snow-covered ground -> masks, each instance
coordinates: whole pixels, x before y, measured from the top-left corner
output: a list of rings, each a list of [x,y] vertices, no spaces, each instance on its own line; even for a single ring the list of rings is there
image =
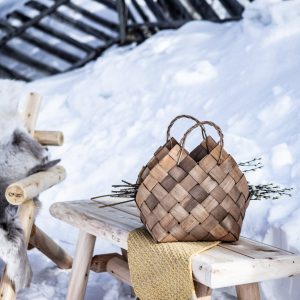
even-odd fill
[[[170,120],[178,114],[190,114],[202,119],[212,120],[221,126],[225,135],[225,148],[240,162],[262,155],[265,168],[249,175],[248,179],[253,183],[273,181],[294,188],[293,197],[274,201],[260,201],[252,202],[247,212],[242,235],[300,253],[300,191],[299,187],[300,173],[300,84],[300,1],[275,1],[259,0],[247,6],[243,21],[235,23],[217,24],[206,22],[192,22],[176,31],[163,31],[141,45],[109,50],[103,57],[81,69],[73,72],[24,85],[23,95],[32,90],[41,93],[44,97],[41,115],[38,124],[39,129],[62,130],[65,134],[66,141],[63,148],[52,148],[53,158],[60,157],[69,175],[65,182],[42,195],[43,207],[36,223],[73,255],[78,231],[48,215],[48,208],[53,202],[87,198],[109,192],[111,185],[123,179],[134,182],[140,168],[149,159],[156,148],[164,142],[166,128]],[[66,292],[69,271],[58,270],[54,265],[34,249],[29,255],[35,272],[32,287],[19,293],[18,299],[26,300],[63,299]],[[90,300],[101,299],[109,300],[130,299],[130,290],[106,274],[91,274],[86,299]],[[262,283],[263,300],[300,300],[300,277]],[[118,251],[105,240],[98,240],[96,247],[96,253]],[[178,138],[191,123],[182,121],[175,126],[173,134]],[[233,289],[215,293],[215,299],[233,299]],[[199,134],[195,132],[188,144],[190,148],[198,142]]]

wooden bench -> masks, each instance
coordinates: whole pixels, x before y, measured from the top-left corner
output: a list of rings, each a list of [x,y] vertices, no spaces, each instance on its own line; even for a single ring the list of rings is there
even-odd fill
[[[52,215],[57,218],[80,229],[80,231],[66,300],[83,300],[90,270],[97,272],[108,272],[124,282],[130,285],[130,275],[126,258],[126,254],[128,233],[132,230],[142,226],[135,203],[132,202],[111,207],[99,208],[102,204],[90,200],[63,202],[53,204],[50,209]],[[212,249],[193,257],[193,273],[196,285],[197,299],[207,300],[211,298],[212,289],[232,286],[236,287],[238,299],[243,300],[253,300],[260,299],[258,282],[285,277],[289,277],[300,274],[300,256],[287,251],[248,239],[242,238],[236,243],[223,243]],[[113,254],[97,255],[93,257],[94,244],[97,237],[108,240],[114,244],[121,247],[123,255]]]

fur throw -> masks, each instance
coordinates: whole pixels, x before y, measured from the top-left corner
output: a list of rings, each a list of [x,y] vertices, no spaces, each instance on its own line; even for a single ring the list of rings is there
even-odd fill
[[[19,223],[17,213],[17,207],[9,204],[5,197],[5,191],[8,185],[36,172],[47,169],[57,163],[58,161],[49,162],[47,150],[43,147],[26,132],[21,123],[18,114],[18,86],[11,89],[12,83],[5,81],[0,81],[0,179],[0,258],[7,264],[7,274],[14,284],[17,291],[30,285],[32,274],[27,255],[27,250],[25,246],[23,231]],[[35,199],[36,203],[39,200]]]

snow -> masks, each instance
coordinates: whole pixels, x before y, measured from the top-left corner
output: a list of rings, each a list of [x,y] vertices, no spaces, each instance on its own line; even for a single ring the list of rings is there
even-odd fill
[[[2,17],[6,15],[8,13],[15,9],[20,7],[22,4],[26,2],[26,0],[0,0],[0,17]]]
[[[196,117],[214,121],[223,129],[225,137],[225,148],[240,162],[259,156],[263,158],[264,168],[248,176],[248,180],[254,183],[265,183],[270,181],[293,188],[293,197],[272,201],[255,201],[250,204],[243,227],[243,235],[295,252],[300,253],[300,205],[299,201],[300,157],[300,135],[299,131],[300,111],[300,5],[299,1],[275,1],[259,0],[247,5],[243,21],[223,24],[193,21],[177,31],[167,30],[159,33],[139,46],[134,45],[121,48],[112,48],[95,62],[73,72],[34,82],[24,85],[23,94],[33,90],[45,96],[37,128],[64,131],[66,140],[64,147],[52,149],[53,158],[60,157],[68,173],[67,181],[41,195],[43,206],[36,223],[73,255],[78,231],[51,217],[47,209],[53,202],[87,198],[109,192],[111,184],[119,183],[121,179],[135,181],[140,168],[151,156],[154,150],[164,142],[167,125],[178,114],[190,114]],[[20,292],[18,299],[63,299],[66,292],[69,271],[58,270],[51,262],[34,249],[29,255],[35,272],[31,289]],[[130,299],[129,290],[106,274],[91,274],[86,299]],[[295,300],[300,299],[299,278],[295,277],[262,283],[263,299],[274,300],[288,299]],[[119,251],[105,240],[98,240],[95,253]],[[180,121],[174,127],[172,134],[179,138],[192,123]],[[233,289],[215,293],[215,299],[232,299]],[[199,142],[199,132],[195,131],[186,145],[190,149]],[[212,129],[211,134],[217,138]]]
[[[272,165],[274,169],[278,169],[279,170],[283,168],[285,166],[294,164],[293,163],[293,158],[289,150],[289,148],[287,144],[285,143],[281,143],[283,144],[278,144],[278,145],[272,148]]]

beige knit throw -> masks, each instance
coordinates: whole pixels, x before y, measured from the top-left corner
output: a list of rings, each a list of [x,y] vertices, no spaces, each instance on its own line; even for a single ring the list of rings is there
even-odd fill
[[[142,300],[187,300],[195,298],[195,292],[192,273],[191,259],[193,255],[198,254],[217,245],[220,242],[185,242],[163,243],[156,243],[145,228],[140,228],[130,232],[128,240],[128,258],[131,280],[136,296]]]

